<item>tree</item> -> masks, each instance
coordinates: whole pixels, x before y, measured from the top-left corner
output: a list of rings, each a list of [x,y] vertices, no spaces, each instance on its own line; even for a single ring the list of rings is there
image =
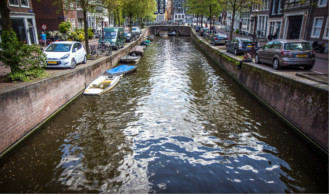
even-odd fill
[[[10,9],[8,7],[8,0],[0,0],[0,5],[1,21],[1,26],[3,31],[12,31],[12,23],[10,19]]]
[[[58,0],[53,3],[53,5],[58,5],[58,9],[57,12],[66,12],[70,11],[70,7],[72,7],[72,5],[76,5],[76,6],[81,8],[83,13],[84,30],[84,34],[87,35],[88,35],[88,28],[89,30],[87,19],[87,14],[88,12],[92,13],[96,10],[93,9],[98,6],[101,6],[102,4],[101,0]],[[87,54],[90,54],[89,47],[89,42],[87,37],[85,40],[85,46]]]
[[[227,11],[232,11],[232,18],[230,30],[230,38],[228,39],[232,40],[233,31],[235,19],[236,12],[239,12],[243,10],[244,9],[250,8],[252,5],[253,4],[262,4],[261,0],[220,0],[218,1],[222,4],[220,5],[224,5]]]
[[[154,0],[122,0],[122,8],[124,16],[127,16],[129,20],[130,30],[131,32],[133,21],[138,19],[139,18],[142,20],[147,17],[152,17],[156,9],[156,1]]]

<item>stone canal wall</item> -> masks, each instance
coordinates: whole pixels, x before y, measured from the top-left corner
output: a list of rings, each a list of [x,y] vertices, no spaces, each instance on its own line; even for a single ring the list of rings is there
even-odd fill
[[[208,44],[205,40],[200,38],[193,30],[191,34],[193,40],[198,47],[224,70],[235,80],[278,115],[282,119],[312,142],[328,153],[329,143],[329,91],[328,86],[317,82],[298,77],[293,73],[282,71],[274,71],[271,66],[258,65],[251,63],[244,63],[238,70],[237,64],[241,58],[235,56]]]
[[[74,70],[62,70],[47,78],[38,81],[23,83],[0,89],[0,108],[1,112],[0,121],[0,157],[35,130],[48,119],[55,114],[79,95],[80,95],[88,84],[106,70],[117,64],[120,58],[126,55],[131,49],[142,41],[144,36],[148,35],[149,31],[148,29],[143,31],[143,34],[138,41],[126,45],[125,48],[118,51],[114,51],[112,56],[108,57],[103,57],[96,60],[90,61],[86,64],[78,65]]]

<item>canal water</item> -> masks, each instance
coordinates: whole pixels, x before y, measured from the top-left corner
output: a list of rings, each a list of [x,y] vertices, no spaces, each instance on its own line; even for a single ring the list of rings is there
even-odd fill
[[[200,52],[188,37],[179,38],[156,38],[148,48],[135,73],[125,76],[113,90],[101,96],[80,96],[31,137],[0,161],[0,193],[6,193],[328,193],[328,157],[319,152],[290,129],[273,114],[246,92]]]

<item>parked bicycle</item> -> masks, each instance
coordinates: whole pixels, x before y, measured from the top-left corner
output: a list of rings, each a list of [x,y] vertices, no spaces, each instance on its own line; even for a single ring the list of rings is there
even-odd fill
[[[112,47],[110,42],[104,42],[106,43],[100,42],[98,46],[97,53],[97,55],[104,55],[108,56],[112,55]]]
[[[95,45],[91,46],[90,47],[90,54],[93,56],[97,55],[97,50]]]

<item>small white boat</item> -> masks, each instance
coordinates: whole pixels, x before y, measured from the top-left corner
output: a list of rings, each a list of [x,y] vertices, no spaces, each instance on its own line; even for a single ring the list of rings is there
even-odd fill
[[[95,79],[91,84],[90,83],[86,89],[85,88],[84,94],[89,95],[100,95],[112,89],[119,81],[122,76],[123,75],[117,75],[115,76],[104,74]]]
[[[126,56],[121,58],[120,61],[120,62],[127,63],[134,63],[138,62],[141,58],[141,56],[136,56],[128,55]]]

